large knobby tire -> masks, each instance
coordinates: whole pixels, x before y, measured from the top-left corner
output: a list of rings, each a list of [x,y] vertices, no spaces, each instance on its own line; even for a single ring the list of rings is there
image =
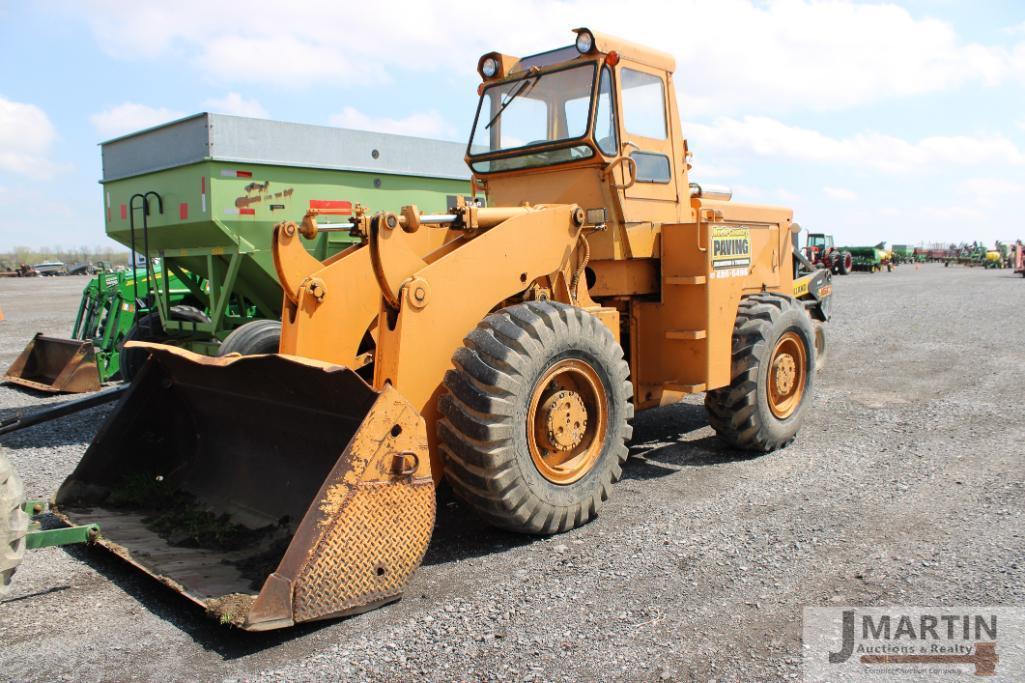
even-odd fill
[[[853,258],[851,252],[843,252],[839,255],[837,272],[842,275],[848,275],[853,269]]]
[[[120,371],[122,378],[129,383],[142,367],[148,357],[148,352],[142,349],[125,348],[124,344],[130,341],[154,342],[159,343],[173,341],[174,337],[164,330],[158,312],[154,311],[139,318],[129,330],[119,351],[120,357]],[[172,320],[186,322],[209,323],[211,319],[202,311],[195,307],[187,305],[177,305],[170,308],[170,316]]]
[[[234,352],[243,355],[272,354],[279,351],[281,332],[281,322],[274,320],[255,320],[244,324],[232,331],[224,340],[218,350],[218,356],[224,356]]]
[[[25,500],[21,482],[5,455],[0,452],[0,596],[8,592],[12,576],[21,562],[26,549],[25,536],[29,522],[28,516],[22,509]]]
[[[439,438],[447,478],[458,495],[493,525],[521,533],[548,534],[569,530],[593,519],[610,495],[612,484],[620,479],[628,453],[625,443],[632,435],[632,388],[623,351],[608,329],[595,317],[578,308],[555,302],[531,302],[508,307],[488,316],[466,339],[453,358],[454,368],[446,373],[440,405]]]
[[[711,424],[719,436],[734,448],[759,452],[769,452],[788,445],[795,437],[811,399],[816,368],[815,331],[811,319],[797,300],[781,294],[763,293],[743,299],[739,307],[732,340],[732,381],[730,386],[707,392],[705,403]]]
[[[815,369],[816,373],[820,372],[825,368],[828,352],[828,336],[826,328],[826,324],[816,319],[813,324],[815,333]]]

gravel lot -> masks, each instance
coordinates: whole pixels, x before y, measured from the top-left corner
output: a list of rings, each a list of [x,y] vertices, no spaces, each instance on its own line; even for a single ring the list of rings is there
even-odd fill
[[[829,365],[818,378],[814,407],[797,442],[781,452],[754,458],[723,450],[707,425],[700,397],[637,416],[632,460],[601,517],[583,528],[550,539],[528,539],[489,529],[443,491],[434,542],[402,601],[366,615],[266,634],[243,634],[219,626],[174,594],[95,548],[48,549],[29,554],[0,610],[0,680],[315,680],[343,678],[379,680],[776,680],[800,677],[801,609],[817,605],[1025,605],[1025,315],[1025,281],[1006,272],[927,266],[836,278]],[[6,367],[35,331],[68,334],[84,278],[0,280],[0,364]],[[72,469],[109,409],[105,407],[3,438],[3,450],[21,472],[30,495],[49,496]],[[2,386],[0,416],[53,399]]]

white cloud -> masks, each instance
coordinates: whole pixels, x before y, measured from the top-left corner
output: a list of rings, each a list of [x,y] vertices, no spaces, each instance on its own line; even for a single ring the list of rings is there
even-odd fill
[[[801,196],[784,188],[777,188],[774,194],[779,200],[791,205],[796,205],[802,202]]]
[[[756,186],[744,185],[731,185],[732,195],[734,200],[742,202],[747,202],[762,201],[766,197],[766,193],[764,189]]]
[[[692,148],[697,151],[707,148],[744,150],[762,156],[791,159],[808,162],[845,164],[892,173],[899,173],[938,164],[957,166],[1000,164],[1019,166],[1025,164],[1025,153],[1012,141],[1002,135],[970,136],[934,136],[911,142],[895,137],[873,132],[860,133],[848,138],[831,137],[816,130],[787,125],[775,119],[759,116],[748,116],[741,119],[723,117],[710,124],[689,124],[688,129]]]
[[[988,178],[974,177],[959,181],[958,187],[968,195],[988,195],[992,196],[1009,195],[1020,195],[1025,196],[1025,184],[1004,178]]]
[[[841,201],[852,201],[857,199],[858,194],[849,189],[844,188],[830,187],[828,186],[823,188],[823,193],[829,198]]]
[[[1025,22],[1006,27],[1003,30],[1003,32],[1012,35],[1025,35]]]
[[[205,100],[202,106],[210,112],[255,118],[269,118],[268,113],[256,99],[246,98],[237,92],[230,92],[222,98],[213,98]]]
[[[995,208],[999,207],[1010,208],[1011,203],[1021,203],[1021,198],[1025,198],[1025,181],[1013,180],[1002,177],[998,178],[988,177],[972,177],[960,181],[956,187],[969,205],[977,205],[989,208]]]
[[[90,122],[101,136],[108,139],[147,128],[183,117],[183,113],[163,107],[155,108],[142,104],[126,102],[109,109],[94,114],[89,117]]]
[[[211,36],[198,51],[195,62],[202,71],[224,82],[267,83],[285,87],[305,87],[327,84],[366,85],[389,80],[388,74],[382,65],[390,60],[384,54],[368,55],[361,58],[350,54],[345,46],[348,40],[338,40],[335,35],[323,34],[331,39],[321,44],[312,35],[300,33],[293,35],[284,32],[270,36],[258,35],[224,35],[222,31],[220,36]],[[338,3],[337,8],[347,11],[350,6],[346,3]],[[338,17],[339,22],[352,24],[351,19],[347,22]],[[274,55],[269,59],[263,59],[262,55]]]
[[[703,163],[700,164],[700,179],[725,179],[737,177],[741,175],[741,171],[738,167],[731,165],[722,165],[715,163]]]
[[[1012,55],[1003,49],[962,42],[951,25],[934,19],[916,19],[905,9],[889,4],[865,4],[849,2],[809,2],[795,1],[760,4],[735,1],[715,4],[713,25],[729,25],[729,41],[711,32],[695,32],[696,41],[688,41],[679,49],[685,69],[681,69],[685,109],[698,113],[739,108],[761,102],[762,108],[827,110],[840,109],[889,98],[898,98],[951,89],[970,82],[995,85],[1015,71]]]
[[[449,18],[480,16],[480,4],[469,0],[442,0],[438,2],[342,3],[331,0],[296,2],[286,13],[272,0],[251,0],[242,13],[233,4],[183,0],[170,5],[94,0],[66,5],[89,23],[100,48],[117,57],[162,59],[171,54],[192,54],[197,69],[222,82],[256,82],[284,87],[335,84],[354,85],[387,81],[398,71],[458,72],[471,79],[478,55],[496,49],[511,54],[528,54],[571,42],[570,28],[583,24],[671,52],[677,58],[685,113],[730,112],[757,105],[760,110],[831,110],[876,101],[956,88],[967,83],[996,84],[1025,73],[1025,43],[1011,49],[964,41],[949,22],[915,16],[896,4],[801,0],[762,3],[754,0],[689,0],[649,5],[627,13],[617,0],[523,0],[492,3],[487,14],[503,18],[496,29],[465,32],[453,41]],[[340,40],[337,33],[317,27],[357,27]]]
[[[439,113],[433,110],[421,113],[413,113],[403,118],[371,117],[351,106],[347,106],[340,112],[329,117],[330,125],[346,128],[421,137],[454,139],[457,135],[453,127],[447,123]]]
[[[68,165],[55,162],[50,159],[51,148],[57,137],[57,132],[46,113],[35,105],[17,102],[0,97],[0,170],[9,172],[39,180],[46,180],[67,169]]]

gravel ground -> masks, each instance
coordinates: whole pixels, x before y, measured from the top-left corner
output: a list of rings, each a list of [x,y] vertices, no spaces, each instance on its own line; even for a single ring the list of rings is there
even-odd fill
[[[344,678],[378,680],[775,680],[800,678],[801,609],[813,605],[1025,605],[1025,402],[1021,393],[1025,382],[1025,281],[1006,272],[928,266],[837,278],[829,364],[818,378],[813,408],[797,441],[784,451],[756,458],[724,450],[706,423],[700,397],[637,416],[632,459],[600,518],[579,530],[548,539],[528,539],[489,529],[443,491],[434,542],[402,601],[365,615],[266,634],[236,633],[213,623],[180,598],[95,548],[48,549],[29,554],[0,610],[0,680],[312,680]],[[0,280],[0,364],[9,363],[35,330],[67,335],[84,279],[65,278],[44,281]],[[22,474],[31,495],[51,495],[79,458],[109,408],[99,408],[61,422],[3,438],[3,449]],[[0,387],[0,416],[43,401],[38,396]]]

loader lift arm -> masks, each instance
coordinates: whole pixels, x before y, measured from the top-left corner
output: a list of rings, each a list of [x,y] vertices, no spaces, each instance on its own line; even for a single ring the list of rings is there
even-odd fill
[[[378,317],[373,387],[395,386],[432,425],[442,378],[462,340],[492,309],[544,278],[558,279],[557,274],[570,271],[578,239],[585,222],[585,212],[573,205],[489,209],[465,206],[431,225],[418,222],[416,210],[374,215],[370,223],[368,244],[349,249],[328,265],[306,262],[298,226],[287,223],[278,227],[274,253],[283,282],[298,283],[294,305],[287,301],[281,352],[306,354],[307,344],[330,339],[335,348],[328,358],[347,367],[357,367],[356,350],[368,327],[371,308]],[[431,470],[436,481],[441,478],[443,466],[432,447]],[[331,297],[345,297],[345,306],[329,301]],[[429,429],[428,438],[433,445],[436,435]]]

